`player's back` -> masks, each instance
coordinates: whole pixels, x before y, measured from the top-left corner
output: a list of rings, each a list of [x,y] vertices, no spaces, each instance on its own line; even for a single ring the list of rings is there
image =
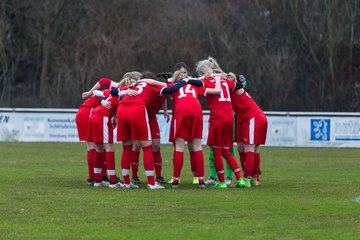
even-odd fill
[[[232,122],[233,120],[232,107],[231,102],[230,93],[235,87],[235,83],[225,78],[221,77],[220,81],[221,89],[220,94],[207,94],[206,96],[207,100],[207,104],[210,110],[210,121]],[[216,77],[203,78],[204,86],[208,88],[215,88]]]
[[[135,90],[138,94],[139,95],[133,96],[127,95],[121,100],[120,105],[127,106],[145,106],[149,105],[155,95],[160,93],[160,92],[163,87],[158,86],[154,86],[145,82],[141,82],[137,84],[132,88],[129,89]]]
[[[245,92],[239,95],[237,95],[235,91],[231,93],[232,105],[235,113],[239,115],[246,115],[252,113],[256,114],[254,113],[262,112],[261,108],[259,107],[250,95],[249,93]]]
[[[186,84],[183,86],[177,91],[172,94],[173,101],[176,114],[192,114],[199,115],[199,111],[202,115],[202,108],[199,102],[198,98],[199,92],[201,96],[202,95],[204,94],[202,88],[199,88],[194,86],[190,84]]]
[[[111,117],[116,113],[118,105],[119,104],[118,97],[114,96],[111,95],[109,89],[103,91],[104,96],[105,96],[107,101],[111,104],[111,108],[109,109],[105,107],[102,105],[97,106],[93,111],[92,114],[98,114]]]
[[[98,106],[99,104],[100,106],[100,98],[94,95],[93,95],[90,97],[81,104],[81,107],[87,107],[94,108]]]

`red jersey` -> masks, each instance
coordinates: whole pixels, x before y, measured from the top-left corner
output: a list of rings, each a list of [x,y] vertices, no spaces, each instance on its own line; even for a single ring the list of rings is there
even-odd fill
[[[176,116],[191,115],[202,117],[202,108],[200,104],[198,99],[198,95],[204,96],[205,88],[201,87],[197,87],[190,84],[186,84],[178,90],[173,93],[172,94],[174,105],[173,110],[174,108],[175,114]]]
[[[203,81],[205,87],[210,88],[215,88],[215,78],[221,78],[220,82],[221,84],[221,94],[211,94],[207,95],[205,90],[205,95],[207,99],[207,104],[210,110],[210,116],[209,121],[222,122],[233,122],[233,118],[232,107],[231,103],[230,92],[234,90],[236,86],[235,82],[219,76],[205,78],[201,81]]]
[[[152,101],[154,96],[161,93],[159,92],[165,87],[161,86],[156,86],[149,84],[145,82],[141,82],[136,85],[132,90],[138,91],[138,95],[134,96],[125,95],[120,104],[121,105],[143,106],[145,107],[146,106],[150,105],[151,101]]]
[[[104,95],[105,95],[106,99],[111,105],[112,106],[111,109],[109,109],[100,104],[93,110],[92,114],[99,114],[101,115],[110,117],[110,118],[114,116],[117,110],[118,105],[119,103],[118,98],[119,97],[110,95],[110,90],[108,89],[103,91]]]
[[[242,93],[244,94],[238,95],[237,96],[236,91],[232,91],[234,92],[231,92],[232,105],[235,113],[240,116],[254,116],[261,112],[262,115],[263,111],[261,109],[255,102],[247,92]]]
[[[94,108],[98,106],[99,104],[100,106],[100,98],[94,95],[92,95],[92,96],[83,102],[80,107],[87,107]]]
[[[107,78],[100,78],[98,82],[102,88],[106,87],[107,88],[111,90],[111,89],[119,87],[119,83]]]
[[[164,102],[168,97],[167,95],[157,95],[159,96],[154,96],[153,100],[151,100],[150,104],[146,107],[148,115],[150,119],[156,116],[156,115],[160,110],[161,109]]]

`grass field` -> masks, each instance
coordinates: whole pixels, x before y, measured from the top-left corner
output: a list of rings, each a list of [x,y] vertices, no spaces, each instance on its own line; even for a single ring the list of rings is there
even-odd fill
[[[208,240],[223,239],[360,239],[360,203],[353,200],[360,195],[360,149],[292,148],[262,148],[262,186],[258,188],[244,189],[231,188],[222,190],[200,189],[190,183],[191,179],[189,163],[187,154],[183,170],[181,189],[173,190],[153,191],[146,190],[143,184],[141,189],[133,190],[111,189],[96,189],[86,185],[86,169],[84,144],[78,143],[0,143],[0,239],[204,239]],[[162,149],[164,164],[164,175],[168,180],[172,171],[172,145],[163,145]],[[120,144],[115,155],[118,160],[120,155]],[[145,180],[142,167],[140,177]],[[209,174],[206,160],[206,176]]]

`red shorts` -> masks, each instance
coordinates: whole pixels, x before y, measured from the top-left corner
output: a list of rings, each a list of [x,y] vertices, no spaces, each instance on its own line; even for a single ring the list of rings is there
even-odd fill
[[[195,138],[202,139],[203,123],[203,118],[198,116],[191,115],[177,116],[176,114],[176,118],[174,122],[174,138],[180,138],[184,139],[188,142],[193,142],[191,141]]]
[[[81,141],[86,141],[88,137],[88,128],[90,116],[91,112],[93,108],[87,107],[80,107],[78,110],[78,111],[75,118],[77,129],[80,142]]]
[[[150,117],[149,122],[151,134],[152,139],[160,139],[160,131],[158,123],[156,116],[155,116],[151,118]]]
[[[261,144],[265,144],[266,140],[267,130],[268,123],[265,115],[261,114],[262,115],[258,115],[251,118],[239,118],[238,117],[237,122],[236,141],[245,144],[253,144],[257,145]]]
[[[119,105],[117,112],[117,141],[138,140],[151,140],[151,133],[149,123],[148,115],[145,106],[133,106]]]
[[[233,147],[233,131],[234,125],[233,127],[233,122],[209,122],[209,131],[208,135],[207,144],[208,146],[229,147]]]
[[[107,116],[104,116],[100,114],[92,114],[90,118],[89,128],[88,135],[88,142],[107,144],[107,143],[112,144],[113,142],[113,130],[114,130],[112,125],[111,118]]]

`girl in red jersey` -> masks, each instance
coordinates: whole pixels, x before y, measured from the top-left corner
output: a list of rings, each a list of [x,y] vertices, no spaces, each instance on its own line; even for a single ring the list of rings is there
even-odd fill
[[[94,91],[97,90],[104,88],[109,89],[117,88],[121,85],[122,86],[128,85],[129,84],[135,82],[140,79],[141,73],[136,71],[131,71],[133,72],[128,72],[124,74],[121,81],[117,82],[107,78],[102,78],[98,80],[98,81],[89,91],[85,92],[82,93],[82,98],[85,99],[90,98],[88,97],[92,96]],[[123,82],[127,82],[128,84],[124,84]]]
[[[240,158],[244,159],[244,175],[245,187],[258,186],[261,184],[259,176],[260,174],[260,144],[265,144],[268,124],[267,119],[264,113],[249,94],[242,89],[230,93],[233,109],[237,115],[237,128],[236,137]],[[232,79],[240,81],[245,81],[245,77],[241,74],[238,79],[232,73]]]
[[[113,132],[115,124],[112,120],[117,110],[118,104],[118,98],[111,95],[109,93],[110,90],[103,90],[103,99],[111,106],[107,107],[100,105],[95,107],[91,114],[89,126],[89,132],[88,141],[95,143],[96,152],[94,158],[94,172],[95,180],[94,187],[99,187],[104,186],[101,175],[102,169],[102,156],[105,147],[107,171],[108,176],[109,174],[110,183],[109,187],[114,188],[119,188],[123,186],[116,178],[115,161],[114,149],[113,144]]]
[[[99,97],[93,95],[94,91],[98,89],[105,88],[111,89],[115,87],[128,85],[140,78],[141,73],[135,71],[124,74],[123,78],[119,83],[106,78],[102,78],[93,86],[91,90],[82,93],[82,98],[87,99],[80,107],[76,116],[76,122],[80,141],[86,141],[87,137],[88,125],[90,117],[92,111],[96,106],[100,105]],[[93,160],[95,152],[95,146],[92,142],[87,142],[87,152],[88,174],[88,179],[87,181],[89,185],[93,185],[94,181],[93,164]],[[106,168],[106,154],[103,154],[103,161],[102,174],[105,179],[107,179]],[[108,104],[108,108],[110,104],[105,102],[103,103]]]
[[[197,175],[196,174],[197,170],[196,169],[196,165],[195,154],[192,142],[188,142],[188,146],[190,158],[190,162],[191,170],[193,177],[193,184],[199,184],[199,180]],[[175,71],[179,71],[182,79],[187,78],[189,78],[189,69],[187,65],[183,62],[180,62],[175,65],[174,70]],[[170,125],[169,142],[172,142],[174,145],[175,140],[174,135],[174,121],[176,117],[175,115],[176,109],[175,110],[175,105],[173,105],[171,123]],[[172,178],[169,182],[169,183],[173,183],[173,179]],[[172,82],[173,78],[168,79]]]
[[[160,150],[160,130],[156,115],[162,107],[164,111],[164,116],[167,121],[169,121],[169,116],[167,110],[167,101],[168,95],[158,95],[154,97],[154,98],[147,107],[146,107],[149,119],[149,124],[151,133],[152,143],[152,150],[155,170],[156,178],[156,182],[162,184],[166,183],[166,182],[162,175],[162,158]],[[138,170],[139,158],[141,147],[137,142],[133,142],[133,147],[131,157],[132,178],[131,182],[134,184],[142,184],[138,176]],[[169,73],[160,73],[156,75],[158,81],[163,82],[167,82],[168,76],[169,78]]]
[[[185,145],[185,141],[192,144],[192,146],[194,157],[194,167],[196,170],[195,175],[198,176],[200,188],[205,188],[204,175],[204,158],[202,148],[202,139],[203,119],[202,108],[198,99],[198,95],[215,94],[219,94],[221,90],[220,81],[217,81],[214,89],[200,87],[200,88],[194,86],[190,84],[186,84],[177,91],[172,94],[175,112],[174,129],[174,138],[175,145],[173,163],[173,176],[172,189],[177,189],[183,163],[183,158]],[[175,83],[182,79],[183,75],[180,71],[176,71],[173,76],[173,82]],[[203,85],[200,81],[199,85]]]
[[[95,146],[93,142],[90,142],[86,139],[88,139],[88,128],[90,116],[93,109],[99,105],[100,105],[100,98],[94,95],[93,96],[87,99],[79,108],[75,118],[79,139],[81,141],[86,141],[87,149],[87,155],[88,177],[87,182],[89,185],[93,185],[95,181],[93,160],[94,158],[95,150]]]
[[[221,90],[220,94],[214,95],[207,95],[207,104],[210,110],[209,129],[207,145],[212,147],[214,155],[214,163],[218,176],[218,183],[212,187],[215,188],[227,188],[224,175],[224,169],[222,157],[224,157],[233,171],[237,179],[236,186],[241,187],[245,186],[240,169],[236,160],[230,153],[230,149],[233,145],[233,122],[234,120],[232,110],[230,95],[230,91],[242,88],[241,84],[236,84],[232,81],[225,78],[226,74],[221,69],[213,57],[205,60],[199,61],[196,67],[198,74],[205,77],[202,81],[206,87],[214,87],[217,78],[221,81]]]
[[[130,189],[130,165],[131,159],[132,141],[138,141],[142,148],[143,154],[145,172],[148,182],[147,188],[152,190],[159,189],[163,189],[164,187],[154,181],[154,164],[152,154],[152,148],[151,135],[146,107],[150,103],[154,96],[162,93],[167,94],[171,93],[171,91],[175,91],[186,83],[185,81],[177,83],[179,84],[170,88],[166,88],[166,84],[164,82],[164,86],[155,86],[143,81],[135,85],[133,88],[139,94],[136,96],[130,96],[126,95],[119,104],[117,118],[118,122],[117,133],[117,140],[122,141],[123,149],[121,160],[122,172],[124,179],[125,187]],[[157,78],[152,72],[145,72],[141,75],[143,80],[148,78],[152,79]],[[111,91],[115,93],[116,88]]]

